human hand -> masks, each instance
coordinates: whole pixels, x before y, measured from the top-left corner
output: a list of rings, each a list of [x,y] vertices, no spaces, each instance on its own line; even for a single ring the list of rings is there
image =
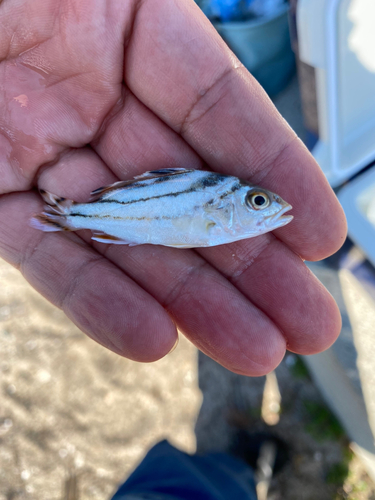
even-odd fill
[[[98,342],[117,353],[137,361],[154,361],[169,352],[177,340],[176,325],[198,348],[229,369],[245,375],[261,375],[275,368],[287,349],[302,354],[312,354],[328,348],[340,332],[340,318],[336,303],[300,259],[319,260],[338,250],[346,236],[345,215],[315,161],[275,109],[265,93],[224,44],[192,0],[19,0],[0,0],[0,255],[19,269],[33,286],[59,308],[82,330]],[[89,233],[42,233],[29,226],[29,220],[43,205],[33,186],[82,202],[88,199],[90,191],[119,179],[128,179],[147,170],[167,167],[205,168],[240,177],[277,193],[293,206],[294,222],[273,233],[227,245],[193,251],[146,245],[133,247],[92,243]]]

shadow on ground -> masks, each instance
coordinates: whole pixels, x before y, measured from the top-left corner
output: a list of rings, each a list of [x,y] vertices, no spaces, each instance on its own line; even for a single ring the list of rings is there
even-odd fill
[[[349,443],[339,423],[326,406],[300,358],[290,353],[271,376],[252,379],[231,373],[200,352],[199,357],[199,386],[203,395],[203,401],[196,425],[197,447],[199,452],[212,451],[227,451],[238,429],[245,429],[251,432],[270,432],[287,442],[290,450],[290,459],[283,469],[272,481],[268,500],[334,500],[371,500],[375,498],[375,489],[360,463],[350,450]]]

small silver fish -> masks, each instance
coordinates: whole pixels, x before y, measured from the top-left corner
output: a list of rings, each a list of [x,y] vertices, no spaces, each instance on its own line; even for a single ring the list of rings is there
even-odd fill
[[[136,245],[143,244],[154,244],[181,248],[206,247],[224,244],[256,236],[286,225],[294,218],[290,215],[283,215],[293,208],[277,195],[235,177],[211,172],[178,168],[171,168],[147,172],[129,181],[121,181],[93,191],[91,200],[87,203],[78,203],[41,190],[41,194],[47,204],[43,213],[32,218],[31,225],[35,228],[45,231],[74,231],[82,229],[92,229],[92,240],[107,243]]]

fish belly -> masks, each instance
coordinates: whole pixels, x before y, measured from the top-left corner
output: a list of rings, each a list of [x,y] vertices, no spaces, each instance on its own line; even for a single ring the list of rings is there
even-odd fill
[[[97,210],[96,206],[94,213],[82,215],[67,216],[67,223],[76,229],[90,229],[108,234],[129,243],[140,244],[146,243],[170,246],[209,246],[214,244],[217,233],[214,229],[212,221],[208,219],[202,207],[192,207],[186,213],[179,209],[174,211],[172,207],[164,206],[163,211],[159,210],[155,213],[154,207],[144,205],[142,209],[129,208],[115,209],[109,211]]]

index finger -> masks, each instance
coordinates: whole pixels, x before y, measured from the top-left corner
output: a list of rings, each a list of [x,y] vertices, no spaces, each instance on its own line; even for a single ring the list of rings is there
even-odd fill
[[[165,0],[157,2],[153,0],[144,0],[139,4],[125,58],[125,81],[137,97],[183,137],[214,170],[236,175],[276,192],[292,205],[295,219],[291,224],[277,232],[277,236],[305,259],[318,260],[335,252],[343,244],[346,234],[346,223],[344,214],[324,175],[311,155],[279,114],[261,87],[234,56],[196,5],[190,0]]]

